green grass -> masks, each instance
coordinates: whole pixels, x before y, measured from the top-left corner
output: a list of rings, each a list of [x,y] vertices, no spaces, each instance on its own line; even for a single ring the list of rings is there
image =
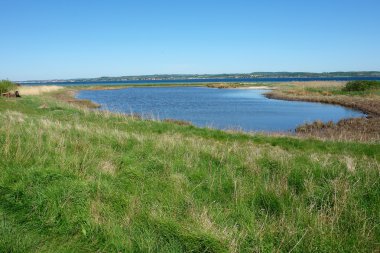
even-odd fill
[[[380,81],[371,81],[360,80],[356,81],[350,81],[345,84],[342,88],[338,87],[309,87],[304,89],[309,92],[324,93],[329,93],[332,95],[340,95],[363,96],[372,94],[375,95],[380,95]]]
[[[8,92],[16,88],[16,86],[13,82],[6,80],[0,80],[0,96],[2,92],[3,93]]]
[[[366,81],[363,80],[359,81],[352,81],[348,82],[342,90],[345,91],[353,92],[358,91],[358,92],[362,91],[375,90],[379,90],[380,88],[380,81]]]
[[[179,125],[169,122],[145,121],[120,115],[80,109],[53,101],[47,97],[24,97],[20,99],[0,99],[0,252],[275,252],[375,252],[379,250],[380,229],[378,219],[380,212],[380,144],[350,143],[235,133]]]
[[[380,95],[380,89],[375,89],[355,90],[347,90],[344,86],[343,88],[337,87],[309,87],[304,89],[306,90],[304,91],[315,93],[325,94],[334,95],[339,95],[358,96],[376,95]]]

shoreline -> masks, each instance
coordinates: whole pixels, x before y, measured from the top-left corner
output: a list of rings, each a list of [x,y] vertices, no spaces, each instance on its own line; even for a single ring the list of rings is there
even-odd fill
[[[329,97],[329,100],[318,99],[310,96],[294,97],[280,96],[284,91],[277,87],[264,86],[268,91],[263,94],[266,98],[271,99],[309,102],[335,105],[359,111],[366,114],[360,117],[351,117],[342,119],[335,123],[331,122],[324,122],[317,120],[309,123],[301,124],[289,131],[280,132],[280,133],[289,136],[305,138],[303,137],[323,139],[335,139],[336,137],[341,135],[340,131],[347,132],[348,138],[349,140],[364,139],[368,141],[372,138],[375,140],[380,140],[380,117],[375,113],[364,106],[360,103],[351,103],[339,100],[339,96],[333,96]],[[225,88],[228,89],[263,89],[263,86],[255,86],[249,87]],[[273,133],[269,131],[242,131],[245,133],[254,133],[259,132],[271,135]],[[362,137],[367,135],[367,129],[371,137]],[[175,119],[166,119],[175,122]],[[365,129],[359,131],[356,129]],[[186,123],[192,124],[190,121]]]
[[[286,101],[293,101],[308,102],[325,104],[336,105],[344,107],[348,109],[352,109],[361,112],[367,116],[365,116],[366,118],[373,117],[378,117],[380,114],[377,112],[372,111],[356,103],[351,104],[343,101],[329,100],[330,99],[322,100],[317,98],[309,97],[299,97],[287,96],[283,94],[273,92],[269,92],[264,94],[265,97],[269,99],[283,100]]]
[[[299,125],[294,129],[289,132],[280,132],[283,134],[294,136],[336,139],[335,135],[341,135],[340,131],[344,131],[349,132],[349,139],[363,139],[363,137],[355,137],[355,131],[359,130],[362,131],[358,136],[367,134],[363,131],[369,131],[371,136],[376,140],[380,140],[380,102],[376,98],[355,96],[337,95],[321,95],[310,92],[308,93],[303,90],[296,90],[302,87],[302,89],[308,88],[307,84],[301,82],[296,84],[283,83],[280,85],[274,86],[273,84],[256,86],[247,86],[234,84],[234,87],[210,87],[209,84],[185,86],[181,84],[168,85],[162,85],[132,86],[128,85],[122,86],[85,86],[65,87],[56,91],[46,94],[56,99],[71,104],[92,109],[100,109],[100,105],[90,100],[80,99],[76,98],[77,91],[86,90],[110,90],[141,87],[202,87],[227,89],[256,90],[261,89],[269,91],[262,94],[269,99],[310,102],[342,106],[351,109],[359,111],[367,115],[362,117],[350,118],[346,118],[341,120],[336,123],[316,121],[309,123]],[[340,87],[345,83],[339,82],[313,82],[308,86],[317,87]],[[166,119],[175,123],[178,120],[172,119]],[[271,134],[268,130],[264,132]],[[248,130],[243,132],[250,133]]]
[[[363,117],[342,119],[336,123],[316,121],[300,125],[294,130],[298,135],[309,138],[314,138],[333,139],[340,138],[352,140],[380,142],[380,100],[375,97],[346,96],[342,95],[323,96],[316,94],[297,95],[293,94],[287,94],[286,91],[281,90],[277,90],[265,94],[266,98],[290,101],[294,101],[313,102],[343,106],[343,107],[360,111],[367,115]]]

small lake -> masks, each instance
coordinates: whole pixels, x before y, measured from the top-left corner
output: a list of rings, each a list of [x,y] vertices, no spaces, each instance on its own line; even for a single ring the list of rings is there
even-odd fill
[[[200,87],[138,87],[115,90],[84,90],[77,93],[77,98],[91,100],[101,105],[103,109],[118,112],[139,114],[146,118],[186,120],[199,127],[211,127],[221,129],[237,129],[247,131],[291,131],[301,124],[318,120],[325,122],[332,120],[336,122],[344,118],[365,116],[361,112],[334,105],[327,104],[269,99],[263,95],[268,90],[219,89]]]

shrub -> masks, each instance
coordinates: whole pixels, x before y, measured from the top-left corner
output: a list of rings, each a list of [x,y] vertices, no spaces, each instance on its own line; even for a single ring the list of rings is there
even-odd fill
[[[348,82],[342,90],[345,91],[365,91],[369,90],[380,89],[380,81],[367,81],[361,80],[363,81],[352,81]]]
[[[8,80],[3,80],[1,81],[0,82],[0,93],[3,93],[8,92],[12,90],[16,87],[16,84]]]

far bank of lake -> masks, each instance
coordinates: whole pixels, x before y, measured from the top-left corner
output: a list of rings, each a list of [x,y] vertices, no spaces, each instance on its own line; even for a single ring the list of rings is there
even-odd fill
[[[48,85],[71,86],[81,86],[108,85],[112,86],[123,85],[132,85],[130,86],[139,85],[171,85],[176,84],[193,85],[193,86],[202,84],[211,83],[278,83],[295,82],[336,81],[347,82],[345,81],[364,80],[380,80],[380,77],[369,76],[369,77],[362,76],[362,77],[349,76],[345,77],[298,77],[256,78],[216,78],[172,79],[159,79],[151,80],[153,79],[133,80],[111,81],[27,81],[22,83],[26,85]]]

